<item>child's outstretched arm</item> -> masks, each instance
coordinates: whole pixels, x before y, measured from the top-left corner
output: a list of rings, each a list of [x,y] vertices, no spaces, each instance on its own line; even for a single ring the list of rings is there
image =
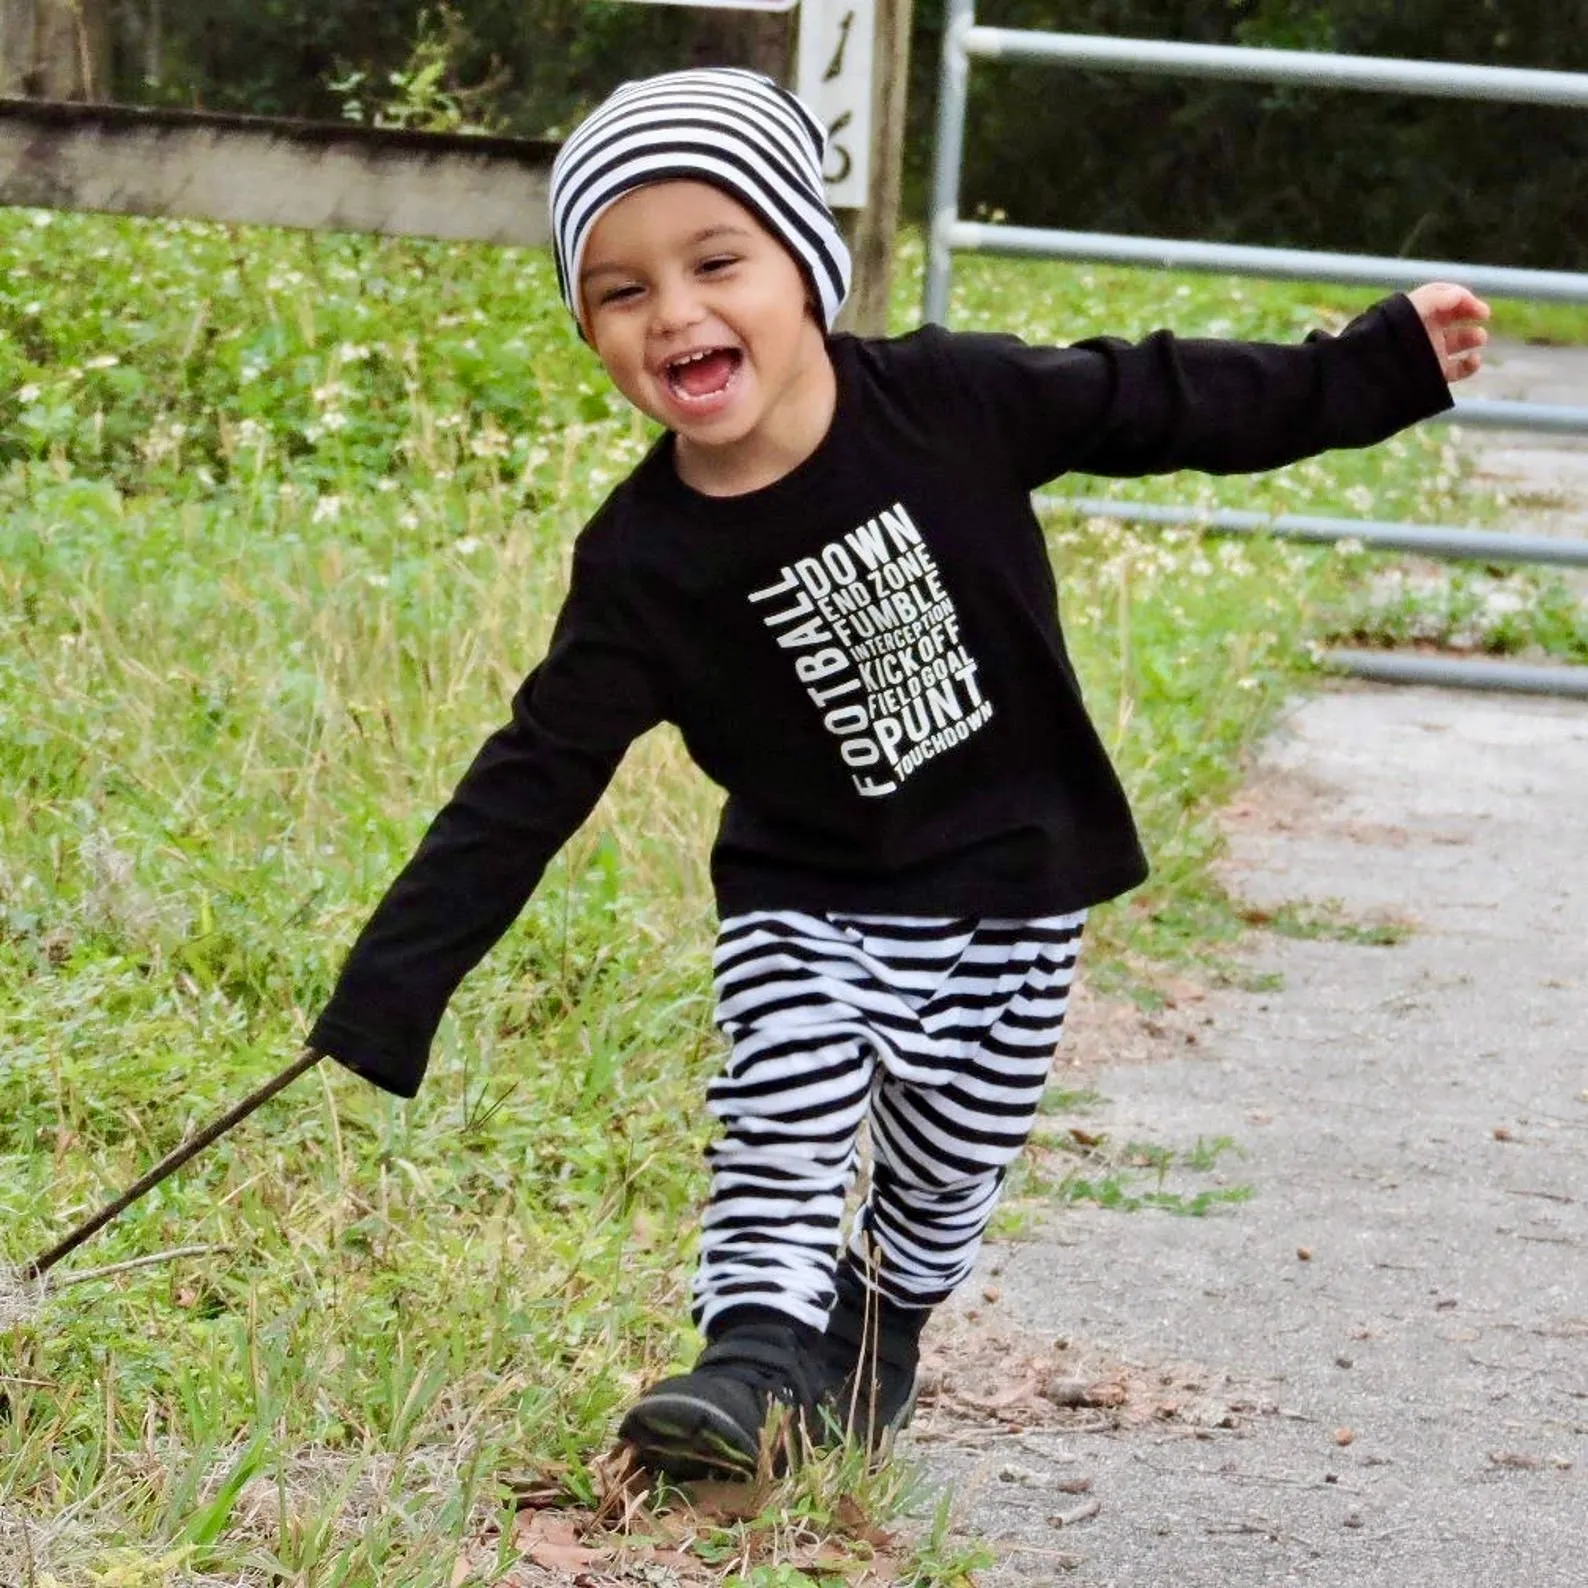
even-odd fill
[[[989,457],[1005,457],[1016,481],[1028,490],[1071,472],[1124,477],[1193,469],[1215,474],[1258,473],[1333,449],[1368,446],[1452,406],[1449,381],[1470,374],[1485,334],[1479,322],[1487,309],[1464,288],[1436,283],[1384,299],[1333,334],[1315,331],[1299,344],[1182,338],[1164,329],[1136,343],[1101,336],[1066,347],[1029,346],[1010,336],[939,333],[942,354],[968,400],[963,422]]]
[[[1490,316],[1490,306],[1464,286],[1442,282],[1424,284],[1407,294],[1417,311],[1440,363],[1441,372],[1448,384],[1468,378],[1480,368],[1483,348],[1489,337],[1483,324]]]

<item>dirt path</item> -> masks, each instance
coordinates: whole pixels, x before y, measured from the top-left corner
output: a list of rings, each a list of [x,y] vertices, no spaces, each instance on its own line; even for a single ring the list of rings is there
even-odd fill
[[[1109,1145],[1137,1141],[1180,1155],[1162,1185],[1171,1194],[1250,1189],[1252,1200],[1195,1218],[1076,1205],[1042,1216],[1032,1237],[993,1249],[941,1340],[933,1385],[910,1446],[952,1493],[960,1527],[998,1551],[984,1585],[1062,1582],[1097,1588],[1231,1588],[1296,1582],[1368,1588],[1575,1588],[1582,1583],[1588,1469],[1588,710],[1578,703],[1345,686],[1300,704],[1271,743],[1230,824],[1232,886],[1309,936],[1263,934],[1249,956],[1247,990],[1220,990],[1163,1017],[1155,1063],[1110,1064],[1088,1078],[1102,1100],[1052,1121]],[[1552,492],[1564,517],[1588,512],[1588,478]],[[1140,1167],[1119,1182],[1127,1194],[1159,1183]]]

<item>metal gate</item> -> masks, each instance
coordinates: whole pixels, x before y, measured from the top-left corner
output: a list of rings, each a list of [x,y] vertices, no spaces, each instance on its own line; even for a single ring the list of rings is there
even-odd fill
[[[1068,231],[968,221],[958,215],[969,67],[971,59],[1174,76],[1244,80],[1588,109],[1588,74],[1018,30],[976,24],[974,0],[946,0],[924,308],[925,319],[946,323],[954,251],[1055,258],[1394,288],[1440,279],[1458,279],[1483,294],[1540,301],[1588,303],[1588,274]],[[1436,556],[1588,566],[1588,541],[1482,533],[1462,528],[1165,507],[1069,497],[1037,499],[1041,503],[1088,515],[1320,541],[1351,539],[1376,548],[1410,550]],[[1338,669],[1372,679],[1588,696],[1588,667],[1547,667],[1338,651],[1328,657]],[[1588,435],[1588,406],[1465,399],[1435,422]]]

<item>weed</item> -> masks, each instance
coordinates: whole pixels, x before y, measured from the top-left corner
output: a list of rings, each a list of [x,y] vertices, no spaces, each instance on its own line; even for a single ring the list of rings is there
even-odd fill
[[[1099,1106],[1106,1101],[1102,1094],[1090,1088],[1070,1089],[1050,1086],[1044,1093],[1038,1105],[1038,1112],[1043,1115],[1081,1113]]]
[[[1039,1133],[1032,1138],[1031,1150],[1011,1175],[1010,1199],[997,1215],[996,1232],[1004,1239],[1014,1238],[1030,1229],[1039,1209],[1056,1204],[1088,1204],[1113,1211],[1132,1212],[1151,1209],[1181,1216],[1200,1217],[1219,1207],[1240,1204],[1255,1195],[1250,1186],[1185,1187],[1169,1184],[1171,1175],[1207,1175],[1216,1173],[1222,1158],[1240,1150],[1231,1137],[1198,1138],[1192,1147],[1178,1150],[1160,1143],[1132,1140],[1116,1145],[1105,1134],[1072,1126],[1066,1133]],[[1080,1166],[1055,1170],[1056,1160],[1079,1158]]]
[[[1282,972],[1271,970],[1256,970],[1238,965],[1222,967],[1216,978],[1218,984],[1251,994],[1274,994],[1283,991],[1286,982]]]
[[[1271,907],[1242,904],[1238,910],[1241,919],[1248,924],[1287,937],[1304,940],[1318,940],[1367,946],[1392,946],[1407,941],[1415,928],[1406,920],[1356,921],[1345,917],[1343,904],[1338,900],[1290,901]]]

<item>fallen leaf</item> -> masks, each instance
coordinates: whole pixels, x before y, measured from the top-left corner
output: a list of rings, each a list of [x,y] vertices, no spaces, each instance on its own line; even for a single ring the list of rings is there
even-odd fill
[[[626,1550],[621,1553],[621,1565],[626,1568],[633,1564],[664,1566],[675,1572],[702,1572],[703,1563],[699,1558],[683,1550],[653,1546],[647,1546],[641,1549],[632,1551]]]
[[[877,1527],[872,1518],[853,1496],[848,1494],[841,1496],[834,1510],[834,1520],[847,1536],[865,1543],[875,1550],[881,1551],[891,1548],[895,1542],[895,1535]]]
[[[726,1522],[750,1521],[759,1515],[767,1500],[757,1484],[724,1480],[701,1480],[682,1485],[683,1492],[692,1510],[704,1520]]]
[[[612,1561],[611,1549],[592,1548],[582,1543],[575,1524],[549,1510],[520,1512],[514,1526],[512,1543],[517,1551],[532,1562],[550,1570],[579,1571]]]

